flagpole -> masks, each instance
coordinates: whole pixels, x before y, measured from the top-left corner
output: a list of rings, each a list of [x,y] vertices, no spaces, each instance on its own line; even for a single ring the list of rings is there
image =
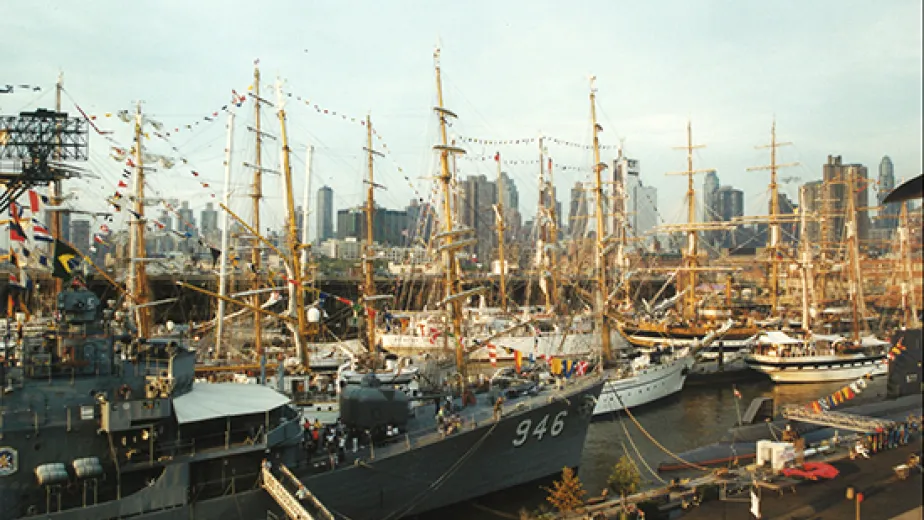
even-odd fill
[[[734,400],[738,424],[740,427],[742,424],[742,420],[741,416],[739,403],[740,397],[740,393],[734,384],[733,387]]]

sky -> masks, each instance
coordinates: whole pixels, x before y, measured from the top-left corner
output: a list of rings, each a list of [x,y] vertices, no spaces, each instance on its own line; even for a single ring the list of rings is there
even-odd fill
[[[796,199],[798,183],[819,179],[827,155],[842,155],[845,162],[866,164],[875,178],[882,155],[891,156],[899,180],[922,172],[922,6],[920,0],[743,2],[728,0],[628,2],[479,1],[295,2],[160,1],[145,7],[107,0],[84,2],[15,0],[0,3],[0,29],[7,43],[0,72],[0,85],[40,85],[43,91],[0,94],[0,115],[54,105],[53,85],[59,72],[64,73],[64,110],[74,115],[78,104],[111,139],[92,135],[90,161],[82,165],[95,175],[67,183],[73,208],[105,208],[104,196],[116,191],[123,165],[109,157],[111,141],[130,146],[130,126],[109,115],[141,103],[147,118],[162,123],[171,136],[146,140],[146,151],[188,160],[148,174],[147,194],[189,200],[194,209],[222,201],[227,113],[219,109],[252,84],[254,60],[259,60],[262,96],[275,102],[271,87],[279,78],[286,110],[297,205],[306,185],[305,148],[313,145],[310,208],[320,185],[332,186],[337,208],[359,205],[364,197],[366,128],[355,122],[370,114],[377,133],[373,148],[389,152],[374,165],[380,205],[402,209],[413,198],[429,199],[437,164],[432,147],[439,137],[432,108],[436,103],[433,50],[440,45],[445,106],[460,116],[450,130],[452,136],[511,141],[544,135],[556,166],[555,181],[566,212],[571,185],[590,180],[591,151],[548,143],[553,138],[585,145],[591,143],[589,76],[595,75],[603,160],[611,161],[620,142],[627,155],[640,161],[642,182],[657,187],[661,218],[670,223],[682,219],[686,181],[664,173],[686,169],[685,153],[672,148],[686,144],[685,123],[691,120],[696,144],[695,168],[716,168],[722,183],[744,189],[747,214],[766,214],[768,174],[745,169],[770,163],[768,151],[754,146],[768,143],[774,117],[779,140],[794,143],[779,150],[779,162],[800,164],[782,171],[785,192]],[[253,104],[249,101],[236,109],[231,166],[232,209],[248,218],[249,163],[254,163]],[[469,158],[458,162],[458,173],[496,176],[493,153],[500,152],[505,161],[536,161],[538,145],[482,145],[465,143]],[[520,211],[527,218],[535,213],[538,165],[504,164],[520,191]],[[267,227],[281,226],[283,201],[279,175],[267,173],[263,219]],[[264,164],[279,171],[280,143],[267,138]],[[277,105],[262,110],[263,130],[278,137]]]

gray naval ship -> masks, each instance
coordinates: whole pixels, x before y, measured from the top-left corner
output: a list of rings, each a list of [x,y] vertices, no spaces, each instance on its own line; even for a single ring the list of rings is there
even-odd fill
[[[336,518],[391,519],[439,508],[555,474],[578,465],[594,405],[605,380],[595,372],[554,390],[523,382],[482,394],[466,394],[464,408],[460,397],[430,396],[424,405],[408,406],[413,399],[399,389],[386,387],[372,375],[341,391],[342,429],[361,433],[355,445],[349,445],[341,459],[307,449],[301,414],[275,389],[257,385],[194,383],[194,353],[179,342],[167,339],[145,340],[119,333],[98,297],[85,289],[73,288],[58,294],[56,329],[35,345],[27,342],[16,352],[8,348],[0,370],[0,520],[25,517],[56,519],[251,519],[291,514],[291,503],[309,496],[311,504]],[[453,402],[461,423],[454,432],[437,432],[434,401]],[[500,391],[507,399],[495,419],[495,399]],[[288,481],[295,496],[278,491]]]

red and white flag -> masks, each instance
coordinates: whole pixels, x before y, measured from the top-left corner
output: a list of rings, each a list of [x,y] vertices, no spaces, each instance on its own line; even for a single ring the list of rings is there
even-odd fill
[[[495,345],[491,343],[487,343],[487,348],[489,359],[492,367],[497,367],[497,350]]]
[[[575,369],[576,375],[580,376],[585,375],[589,366],[588,362],[584,360],[577,362]]]

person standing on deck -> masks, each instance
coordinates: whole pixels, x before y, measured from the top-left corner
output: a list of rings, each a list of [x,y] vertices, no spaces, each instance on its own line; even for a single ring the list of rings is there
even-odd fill
[[[503,396],[499,396],[497,400],[494,405],[494,422],[499,421],[502,415],[503,411],[503,405],[504,401]]]

